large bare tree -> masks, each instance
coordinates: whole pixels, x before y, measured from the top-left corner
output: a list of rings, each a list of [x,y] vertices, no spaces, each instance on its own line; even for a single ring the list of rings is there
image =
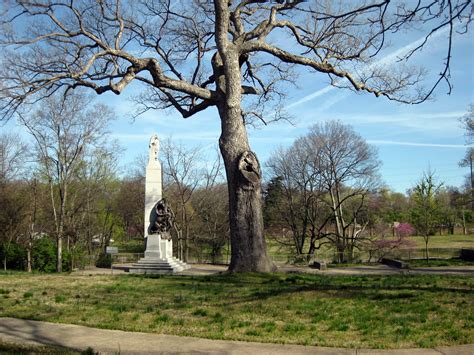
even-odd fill
[[[323,190],[329,194],[328,203],[335,225],[335,233],[328,233],[326,237],[333,243],[336,248],[339,262],[352,261],[353,251],[362,235],[366,225],[363,221],[358,219],[366,204],[365,199],[370,192],[375,190],[379,184],[377,172],[380,163],[377,158],[377,151],[372,147],[348,125],[344,125],[338,121],[329,121],[325,123],[313,126],[308,135],[306,141],[309,151],[313,151],[318,158],[317,163],[321,176]]]
[[[303,254],[306,239],[310,239],[308,254],[312,256],[317,248],[326,243],[330,243],[336,249],[338,262],[350,261],[366,226],[366,222],[360,218],[367,204],[366,199],[367,195],[378,186],[377,168],[379,164],[376,151],[372,148],[348,125],[344,125],[338,121],[328,121],[311,127],[309,133],[295,141],[292,146],[285,150],[281,149],[276,151],[268,162],[268,166],[273,175],[281,177],[285,202],[281,218],[291,230],[297,254]]]
[[[442,80],[448,83],[453,31],[465,32],[472,16],[471,0],[421,1],[409,2],[384,0],[339,2],[290,0],[282,1],[245,0],[237,1],[224,0],[204,1],[138,0],[134,1],[12,0],[3,6],[1,39],[3,56],[1,80],[2,114],[6,119],[30,102],[46,97],[60,88],[88,87],[101,94],[109,91],[119,95],[131,82],[141,83],[147,88],[138,99],[143,109],[174,107],[185,119],[209,107],[216,107],[221,121],[220,149],[224,160],[228,182],[232,255],[230,271],[270,271],[273,266],[266,253],[261,210],[261,170],[256,155],[250,150],[245,124],[253,119],[267,120],[268,104],[275,104],[278,119],[278,105],[282,96],[280,83],[291,79],[291,66],[306,67],[310,73],[328,76],[333,85],[409,103],[419,103],[425,101]],[[396,35],[406,36],[405,29],[418,28],[421,24],[426,34],[425,40],[401,58],[409,60],[441,31],[447,31],[446,56],[441,64],[440,74],[425,86],[419,86],[424,71],[414,68],[407,68],[402,60],[395,66],[386,69],[374,60]]]
[[[297,257],[301,257],[304,253],[313,257],[316,247],[316,242],[320,239],[321,233],[330,219],[326,210],[321,210],[326,206],[321,202],[324,198],[323,182],[321,174],[321,167],[319,155],[319,149],[315,149],[307,143],[309,137],[305,136],[298,139],[287,149],[279,148],[272,155],[267,163],[270,175],[280,178],[283,198],[277,207],[277,219],[291,230],[292,242],[288,244],[285,234],[278,231],[275,239],[281,244],[293,246]],[[309,237],[309,249],[305,250],[307,238]]]

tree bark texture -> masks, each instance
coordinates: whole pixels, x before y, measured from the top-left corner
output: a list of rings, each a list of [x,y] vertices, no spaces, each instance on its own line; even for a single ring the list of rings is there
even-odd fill
[[[231,245],[231,259],[229,271],[238,272],[246,272],[250,271],[267,272],[274,271],[274,267],[266,252],[266,244],[263,233],[263,224],[261,190],[261,172],[258,160],[254,153],[249,150],[244,127],[241,117],[229,113],[222,120],[223,132],[220,138],[220,148],[225,164],[228,183],[230,223]]]
[[[241,69],[239,59],[239,48],[227,39],[228,14],[227,1],[216,1],[216,34],[218,51],[213,58],[213,67],[219,98],[217,106],[221,122],[221,135],[219,141],[219,146],[224,162],[228,184],[231,250],[230,272],[268,272],[273,271],[275,267],[267,254],[263,230],[262,200],[261,187],[261,171],[259,162],[255,154],[250,149],[241,109]]]
[[[268,272],[274,270],[274,265],[268,257],[266,250],[266,244],[263,233],[263,225],[260,164],[256,156],[250,149],[247,138],[247,134],[240,110],[240,105],[229,105],[229,102],[224,102],[219,108],[222,130],[219,142],[220,150],[224,161],[228,184],[231,245],[231,259],[229,271],[236,272],[247,272],[251,271]]]

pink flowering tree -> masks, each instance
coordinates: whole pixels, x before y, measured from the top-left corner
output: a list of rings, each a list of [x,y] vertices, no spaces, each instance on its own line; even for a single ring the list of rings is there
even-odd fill
[[[394,227],[395,235],[399,237],[401,240],[401,238],[405,238],[409,236],[414,235],[415,231],[415,229],[411,224],[407,223],[400,223],[395,226]]]
[[[412,249],[415,245],[414,241],[409,239],[408,237],[414,234],[416,229],[408,223],[395,223],[393,228],[395,233],[394,232],[394,237],[390,238],[383,236],[379,239],[374,242],[374,247],[379,260],[389,255],[393,254],[397,251],[401,249]]]

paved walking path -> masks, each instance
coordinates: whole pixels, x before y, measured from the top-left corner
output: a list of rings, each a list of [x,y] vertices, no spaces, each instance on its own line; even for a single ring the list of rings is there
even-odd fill
[[[227,354],[302,354],[319,354],[323,355],[350,354],[423,355],[439,354],[456,355],[474,355],[474,345],[465,345],[449,347],[440,347],[433,349],[409,349],[387,350],[351,349],[302,346],[233,341],[213,340],[199,338],[110,330],[99,329],[67,324],[59,324],[37,321],[8,318],[0,318],[0,340],[11,343],[51,345],[78,350],[84,350],[90,347],[97,352],[119,354]]]
[[[343,267],[329,268],[323,271],[313,269],[306,267],[283,266],[279,267],[279,271],[288,272],[295,272],[310,273],[324,275],[383,275],[412,274],[417,275],[421,274],[426,275],[447,275],[470,276],[474,276],[474,266],[456,266],[434,267],[429,267],[406,269],[400,269],[381,264],[376,265],[365,265],[350,267]]]
[[[474,276],[474,266],[459,266],[401,269],[395,268],[382,264],[370,266],[362,266],[331,268],[323,271],[307,267],[300,267],[288,265],[278,265],[278,272],[301,273],[307,273],[325,275],[386,275],[409,274],[453,275],[464,276]],[[227,265],[196,264],[191,264],[192,268],[177,274],[188,275],[208,275],[215,274],[227,271]],[[115,275],[124,274],[130,265],[122,264],[116,264],[112,272],[110,269],[94,268],[76,271],[71,274],[75,275],[113,274]]]

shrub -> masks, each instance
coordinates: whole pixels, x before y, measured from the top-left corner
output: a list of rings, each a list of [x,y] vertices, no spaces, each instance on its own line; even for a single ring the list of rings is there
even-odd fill
[[[84,246],[80,245],[76,245],[68,254],[67,256],[69,263],[68,267],[67,265],[68,270],[74,268],[84,269],[86,265],[88,265],[89,260],[86,248]],[[63,264],[63,268],[64,270],[64,266]]]
[[[32,266],[33,270],[50,273],[56,271],[56,256],[57,250],[56,241],[52,238],[48,236],[43,236],[43,237],[35,241],[33,245],[32,252]],[[63,250],[62,257],[62,271],[70,271],[71,261],[71,254],[67,250]]]
[[[32,266],[34,270],[45,272],[54,272],[56,269],[56,250],[57,250],[55,241],[51,238],[47,236],[43,236],[43,237],[35,241],[33,245],[32,252]]]
[[[112,258],[111,254],[109,254],[101,253],[98,258],[95,265],[100,268],[110,268],[112,264]]]
[[[6,255],[6,263],[7,269],[14,270],[22,270],[25,268],[26,260],[26,249],[22,246],[16,242],[12,242],[7,247],[6,243],[0,245],[0,257],[2,269],[4,265],[3,265]]]
[[[374,243],[378,257],[380,262],[384,257],[393,255],[397,251],[401,249],[411,249],[415,247],[415,242],[402,234],[400,234],[394,238],[386,238],[378,240]]]

